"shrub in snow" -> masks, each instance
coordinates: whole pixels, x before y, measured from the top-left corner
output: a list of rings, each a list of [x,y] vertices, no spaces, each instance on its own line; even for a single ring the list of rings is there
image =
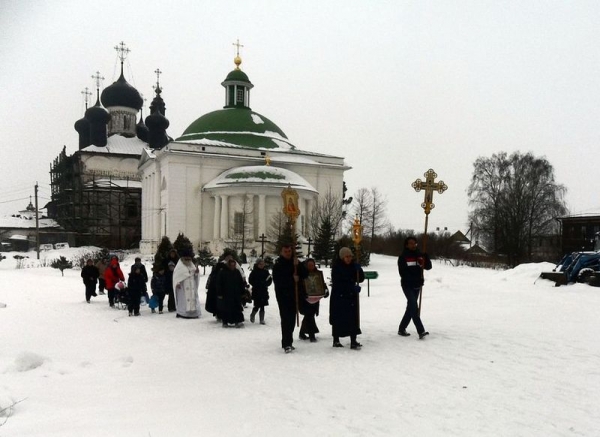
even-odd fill
[[[13,258],[17,261],[16,265],[16,269],[22,269],[24,268],[25,258],[26,260],[27,256],[18,255],[14,255]]]
[[[71,269],[73,266],[71,261],[67,260],[64,256],[60,256],[60,258],[56,259],[51,263],[51,267],[57,269],[61,271],[62,276],[64,276],[64,270],[67,269]]]

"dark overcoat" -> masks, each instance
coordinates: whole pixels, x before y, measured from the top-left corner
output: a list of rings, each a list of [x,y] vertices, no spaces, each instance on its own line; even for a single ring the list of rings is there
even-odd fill
[[[255,266],[249,276],[249,282],[252,288],[252,298],[255,307],[267,306],[269,303],[269,297],[268,288],[272,283],[272,278],[267,268],[259,268]]]
[[[99,270],[96,266],[92,265],[86,265],[82,269],[81,276],[85,285],[95,285],[99,277]]]
[[[364,281],[364,273],[360,265],[354,263],[348,264],[344,263],[340,258],[334,262],[332,269],[332,285],[330,305],[330,323],[332,326],[332,333],[334,337],[340,337],[351,336],[361,334],[359,323],[359,313],[357,284]]]
[[[217,280],[219,272],[223,269],[227,267],[224,262],[219,262],[213,266],[210,274],[208,278],[206,286],[207,292],[205,307],[206,311],[214,315],[218,314],[217,300],[218,302],[217,293]]]
[[[279,306],[281,310],[287,313],[292,313],[296,312],[296,300],[295,293],[296,285],[293,277],[295,268],[293,262],[293,258],[288,260],[280,256],[276,261],[273,268],[273,281],[275,289],[276,297]],[[296,272],[301,282],[307,275],[307,271],[303,263],[299,263],[296,267]],[[300,302],[301,297],[299,294],[298,298]],[[299,293],[302,291],[299,289]]]
[[[237,269],[222,268],[217,275],[216,294],[217,292],[217,307],[224,323],[236,323],[243,322],[244,318],[243,316],[242,295],[245,290],[245,286],[243,278],[241,274]]]

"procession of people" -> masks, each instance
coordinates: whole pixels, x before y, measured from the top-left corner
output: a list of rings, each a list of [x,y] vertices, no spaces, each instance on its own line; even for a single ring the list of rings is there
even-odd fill
[[[350,337],[350,350],[361,350],[362,345],[357,339],[362,333],[360,321],[360,293],[365,274],[351,247],[341,247],[331,266],[330,290],[314,258],[299,259],[293,244],[283,244],[270,272],[263,258],[256,258],[246,282],[246,276],[233,251],[226,249],[207,277],[205,308],[224,327],[244,328],[245,299],[250,295],[253,305],[249,319],[254,324],[258,314],[260,325],[266,325],[266,308],[269,304],[269,287],[273,285],[278,308],[282,348],[286,354],[294,351],[294,330],[299,326],[298,339],[317,343],[317,334],[321,332],[317,324],[321,300],[329,297],[329,320],[333,348],[343,348],[342,338]],[[201,317],[201,307],[199,295],[200,273],[191,249],[176,250],[171,248],[162,262],[153,264],[150,285],[152,297],[148,296],[147,287],[149,280],[146,268],[140,257],[136,257],[126,282],[117,255],[104,257],[95,264],[93,259],[88,259],[81,272],[85,288],[86,303],[97,296],[96,285],[101,295],[107,289],[109,306],[114,307],[117,302],[125,303],[130,316],[140,316],[140,303],[147,303],[153,313],[163,314],[164,300],[168,297],[167,310],[184,319],[196,319]],[[418,300],[424,281],[424,271],[433,268],[428,254],[418,251],[416,238],[411,236],[405,239],[403,250],[397,261],[401,287],[407,303],[398,328],[398,336],[409,337],[408,326],[413,322],[420,340],[429,335],[421,320]]]

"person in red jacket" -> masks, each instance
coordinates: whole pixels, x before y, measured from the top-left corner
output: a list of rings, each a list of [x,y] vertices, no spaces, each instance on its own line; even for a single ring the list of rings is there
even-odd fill
[[[108,292],[109,303],[110,307],[114,307],[114,303],[116,292],[115,287],[118,282],[125,280],[124,275],[120,267],[117,256],[113,255],[110,260],[109,265],[105,271],[105,285]]]

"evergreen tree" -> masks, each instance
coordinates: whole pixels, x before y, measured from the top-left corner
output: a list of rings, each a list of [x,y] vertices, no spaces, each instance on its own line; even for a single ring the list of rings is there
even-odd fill
[[[179,233],[174,243],[173,242],[173,247],[178,253],[179,254],[189,251],[193,252],[193,246],[191,242],[188,237],[186,237],[183,233]]]
[[[327,267],[335,257],[335,233],[330,217],[324,217],[323,220],[317,230],[314,241],[314,245],[312,253],[313,256],[316,260],[324,262]]]
[[[154,266],[161,266],[168,255],[168,252],[174,247],[170,240],[168,236],[163,236],[159,245],[156,253],[154,257]]]
[[[198,255],[195,260],[197,264],[203,267],[203,274],[206,274],[206,266],[212,266],[216,264],[216,260],[213,254],[208,247],[205,247],[198,251]]]
[[[107,259],[111,258],[110,257],[110,253],[108,249],[106,248],[102,248],[101,250],[96,253],[96,260]]]
[[[282,232],[276,241],[275,248],[277,254],[281,253],[281,248],[285,245],[292,245],[293,247],[295,241],[295,253],[298,258],[303,256],[301,244],[298,241],[299,237],[297,233],[294,236],[292,233],[292,229],[289,222],[282,228]]]
[[[60,258],[53,260],[50,266],[53,268],[58,269],[61,271],[62,276],[64,276],[64,270],[67,269],[71,269],[73,266],[71,261],[67,260],[64,256],[60,256]]]

